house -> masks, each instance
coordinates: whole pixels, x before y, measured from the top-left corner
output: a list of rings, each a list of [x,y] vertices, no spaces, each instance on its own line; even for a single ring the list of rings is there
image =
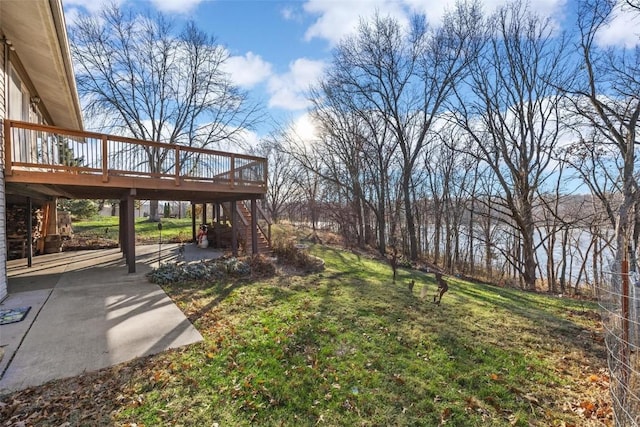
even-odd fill
[[[75,82],[62,7],[60,0],[40,1],[0,1],[0,120],[8,119],[39,124],[54,125],[74,130],[82,130],[82,117]],[[25,198],[31,195],[38,196],[43,203],[53,204],[55,213],[55,199],[41,193],[32,193],[30,188],[6,185],[4,175],[4,136],[3,132],[0,147],[3,151],[0,158],[3,163],[3,173],[0,173],[0,300],[6,296],[7,290],[6,260],[8,239],[6,215],[6,206],[16,203],[25,203]]]
[[[267,174],[266,158],[159,143],[84,131],[81,111],[75,81],[61,0],[34,0],[24,1],[0,0],[0,117],[2,121],[0,144],[2,166],[0,176],[0,301],[7,295],[7,279],[6,266],[8,253],[26,257],[30,267],[32,254],[43,247],[48,235],[57,235],[56,200],[60,197],[75,199],[119,199],[120,243],[130,273],[135,271],[135,256],[134,201],[139,200],[170,200],[215,206],[216,217],[232,218],[233,250],[237,251],[238,237],[251,244],[251,252],[257,253],[267,234],[258,222],[260,211],[256,201],[266,194]],[[166,151],[166,164],[161,165],[164,173],[154,173],[135,154],[150,149]],[[193,235],[195,239],[196,221],[193,217]],[[205,223],[207,209],[201,209]]]

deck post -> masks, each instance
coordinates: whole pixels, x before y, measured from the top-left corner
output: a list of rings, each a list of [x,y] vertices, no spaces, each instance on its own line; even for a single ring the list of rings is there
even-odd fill
[[[234,256],[238,256],[238,241],[237,236],[238,224],[239,218],[238,220],[236,200],[235,200],[230,203],[231,207],[231,220],[232,234],[231,238],[232,254]]]
[[[27,237],[27,266],[32,268],[33,240],[33,228],[32,209],[33,209],[31,197],[27,197]]]
[[[119,203],[119,230],[118,237],[119,241],[118,241],[120,249],[123,259],[126,255],[125,232],[125,227],[126,225],[124,216],[126,211],[126,201],[122,200]]]
[[[218,203],[214,203],[213,205],[212,222],[213,228],[215,231],[215,226],[220,224],[221,220],[220,215],[220,204]],[[217,231],[214,234],[215,239],[214,243],[214,247],[219,248],[220,248],[220,235]]]
[[[192,241],[196,243],[196,204],[193,202],[191,202],[191,207],[192,237]]]
[[[108,170],[108,139],[107,135],[102,135],[101,141],[102,145],[102,182],[106,183],[109,181]]]
[[[176,186],[180,186],[180,172],[181,168],[180,161],[180,146],[179,144],[175,144],[175,184]]]
[[[230,158],[230,176],[229,183],[230,188],[233,188],[235,184],[235,155],[231,153]]]
[[[263,185],[265,189],[268,188],[268,162],[265,162],[264,165],[264,172],[263,181]]]
[[[12,165],[13,161],[12,154],[12,143],[11,124],[10,120],[5,119],[3,124],[4,128],[4,140],[5,144],[4,149],[4,162],[5,176],[12,176]]]
[[[256,199],[252,198],[250,203],[251,211],[251,226],[252,248],[252,254],[257,255],[259,251],[258,246],[258,235],[257,230],[258,226],[257,221],[257,206]]]
[[[135,258],[135,222],[134,217],[135,213],[134,202],[135,201],[134,197],[136,193],[135,189],[132,189],[126,199],[126,211],[125,215],[126,229],[125,233],[126,237],[126,245],[127,249],[126,254],[126,260],[128,267],[128,273],[136,273]]]
[[[202,206],[202,224],[207,224],[207,203],[203,203]]]

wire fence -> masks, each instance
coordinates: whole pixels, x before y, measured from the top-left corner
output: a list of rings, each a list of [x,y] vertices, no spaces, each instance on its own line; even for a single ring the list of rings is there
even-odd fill
[[[610,376],[610,389],[613,406],[615,425],[619,427],[640,426],[640,274],[636,271],[630,271],[625,261],[612,264],[609,272],[605,274],[605,279],[597,290],[605,336],[605,341],[608,354],[608,364]]]

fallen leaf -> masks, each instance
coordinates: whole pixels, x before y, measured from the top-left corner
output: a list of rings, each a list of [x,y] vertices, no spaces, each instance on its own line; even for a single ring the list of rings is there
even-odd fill
[[[580,403],[580,408],[584,410],[584,414],[586,417],[590,417],[593,412],[596,408],[595,404],[593,402],[585,400]]]
[[[441,425],[445,424],[452,414],[452,410],[450,408],[446,408],[442,411],[441,415],[441,419],[440,424]]]

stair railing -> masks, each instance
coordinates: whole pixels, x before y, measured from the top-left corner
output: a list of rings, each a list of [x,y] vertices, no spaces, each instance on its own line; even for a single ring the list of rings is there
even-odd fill
[[[257,208],[258,217],[256,222],[259,230],[267,241],[270,248],[271,246],[271,230],[272,222],[269,216],[258,203]],[[247,206],[246,201],[241,201],[245,209],[249,212],[251,212],[250,206]]]

